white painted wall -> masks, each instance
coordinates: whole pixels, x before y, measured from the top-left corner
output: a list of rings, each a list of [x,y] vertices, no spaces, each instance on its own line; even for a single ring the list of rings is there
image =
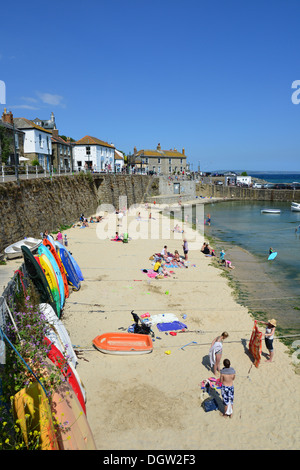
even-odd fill
[[[114,149],[97,145],[90,145],[90,154],[91,155],[87,156],[86,149],[87,145],[75,145],[73,149],[73,156],[74,170],[76,171],[80,169],[84,170],[85,163],[88,161],[91,163],[92,168],[98,171],[105,171],[105,164],[111,165],[111,171],[114,171]],[[81,167],[79,166],[78,162],[81,162]]]
[[[46,133],[42,131],[35,129],[22,129],[25,133],[24,146],[24,153],[34,153],[46,155],[50,154],[51,156],[52,151],[51,138],[51,134]],[[48,143],[46,142],[48,138]]]

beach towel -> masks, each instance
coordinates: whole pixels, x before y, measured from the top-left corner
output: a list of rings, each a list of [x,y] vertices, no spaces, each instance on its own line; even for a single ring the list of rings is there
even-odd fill
[[[214,377],[209,377],[211,378],[206,379],[201,382],[201,389],[205,389],[207,384],[209,384],[210,387],[214,389],[220,389],[222,385],[222,383],[219,379]]]
[[[253,329],[249,344],[249,350],[253,356],[254,360],[254,364],[257,368],[258,367],[261,359],[262,347],[262,333],[258,330],[257,326],[257,322],[255,319]]]
[[[150,278],[157,278],[155,277],[159,274],[153,270],[149,269],[151,270],[147,270],[147,276]]]
[[[211,367],[213,367],[216,361],[215,355],[218,353],[222,352],[222,343],[220,342],[215,342],[213,346],[211,347],[209,351],[209,355],[210,363]]]
[[[163,323],[159,323],[158,322],[157,327],[159,330],[160,331],[171,331],[176,330],[187,329],[187,325],[184,324],[178,321],[174,321],[172,322]]]
[[[165,313],[163,314],[151,315],[151,323],[154,325],[160,323],[169,323],[175,321],[179,321],[179,320],[175,314],[171,313]]]

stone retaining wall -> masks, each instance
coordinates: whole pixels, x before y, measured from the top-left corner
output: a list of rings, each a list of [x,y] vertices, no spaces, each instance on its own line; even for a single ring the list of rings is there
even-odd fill
[[[217,197],[236,198],[244,200],[268,201],[287,202],[292,202],[290,201],[300,202],[300,190],[267,189],[256,189],[239,187],[197,183],[196,188],[196,192],[197,196]]]
[[[70,225],[79,219],[80,214],[84,213],[87,217],[96,213],[97,207],[101,204],[112,204],[115,208],[119,208],[119,196],[127,196],[127,206],[142,202],[146,194],[154,195],[157,189],[152,177],[144,175],[95,175],[82,173],[74,176],[69,175],[51,178],[35,178],[27,180],[20,180],[20,186],[15,182],[4,183],[0,185],[0,215],[1,219],[0,238],[0,252],[2,253],[5,247],[28,236],[40,238],[40,233],[47,229],[51,232],[56,231],[63,225]]]

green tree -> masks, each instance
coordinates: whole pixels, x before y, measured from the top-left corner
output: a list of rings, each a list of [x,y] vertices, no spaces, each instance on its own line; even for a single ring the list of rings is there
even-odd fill
[[[0,125],[0,158],[2,163],[7,163],[7,161],[11,152],[11,148],[13,141],[13,137],[8,135],[7,130],[4,126]]]

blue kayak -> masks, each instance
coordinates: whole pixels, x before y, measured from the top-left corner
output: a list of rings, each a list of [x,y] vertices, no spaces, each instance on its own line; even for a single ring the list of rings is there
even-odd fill
[[[66,251],[69,256],[73,265],[79,280],[82,281],[84,280],[81,270],[78,264],[74,258],[71,254],[66,248],[66,247],[59,242],[55,241],[56,248],[57,247],[58,247],[60,251]]]
[[[66,272],[67,279],[69,284],[71,284],[75,290],[79,290],[81,286],[81,284],[69,254],[67,250],[62,249],[58,246],[58,253],[62,262],[63,265]]]

